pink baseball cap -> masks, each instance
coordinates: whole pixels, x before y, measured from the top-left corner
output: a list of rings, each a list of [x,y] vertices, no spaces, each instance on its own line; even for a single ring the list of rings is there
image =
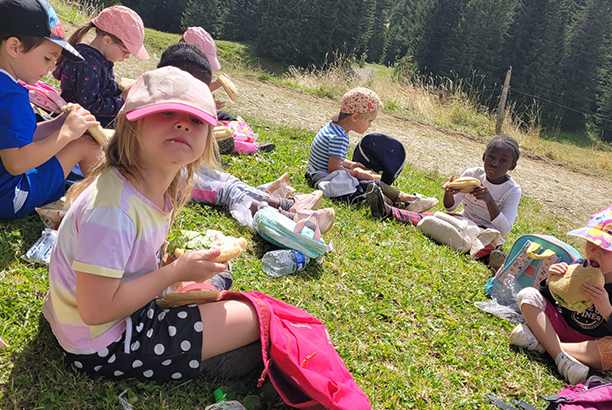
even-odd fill
[[[213,71],[220,70],[221,67],[217,57],[217,50],[215,42],[211,35],[202,28],[200,27],[189,27],[182,36],[186,43],[197,45],[207,57]]]
[[[135,121],[146,116],[157,113],[167,111],[183,112],[192,115],[213,126],[217,126],[216,107],[212,94],[206,84],[185,71],[171,66],[167,66],[143,73],[130,88],[121,112],[126,114],[126,118],[130,121]]]
[[[91,21],[96,27],[113,35],[120,39],[131,54],[135,57],[141,60],[148,60],[149,56],[143,44],[145,35],[143,21],[137,13],[130,9],[124,6],[112,6],[102,10],[98,16]]]

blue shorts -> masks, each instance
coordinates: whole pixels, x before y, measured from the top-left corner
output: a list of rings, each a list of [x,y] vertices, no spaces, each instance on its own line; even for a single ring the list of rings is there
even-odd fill
[[[18,218],[24,217],[34,211],[36,207],[42,206],[60,199],[65,193],[65,179],[63,169],[57,157],[53,157],[38,167],[26,172],[23,176],[20,189],[28,191],[28,195],[23,205],[13,217]]]

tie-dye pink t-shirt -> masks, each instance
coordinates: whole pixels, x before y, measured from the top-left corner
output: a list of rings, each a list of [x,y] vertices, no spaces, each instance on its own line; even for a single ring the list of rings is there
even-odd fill
[[[162,246],[167,236],[172,214],[172,202],[166,197],[166,207],[170,211],[163,211],[142,195],[117,171],[113,169],[102,173],[73,203],[60,225],[57,242],[53,251],[49,268],[50,290],[44,302],[43,312],[60,344],[66,351],[76,354],[89,354],[97,352],[120,338],[126,327],[124,319],[96,326],[88,326],[81,319],[76,306],[76,271],[127,281],[140,277],[158,269]]]

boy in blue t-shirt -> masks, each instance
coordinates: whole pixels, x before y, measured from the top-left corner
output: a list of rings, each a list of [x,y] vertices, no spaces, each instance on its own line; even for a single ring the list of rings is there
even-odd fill
[[[17,81],[34,84],[55,67],[55,62],[61,54],[75,61],[82,61],[82,57],[67,42],[60,22],[53,8],[44,0],[0,0],[0,219],[13,219],[25,216],[38,207],[59,199],[64,195],[64,179],[78,162],[85,176],[97,161],[102,152],[99,146],[90,136],[82,136],[88,127],[100,125],[91,114],[77,105],[73,105],[69,114],[63,114],[54,119],[37,124],[33,110],[29,102],[28,90]]]
[[[381,106],[380,99],[374,91],[363,87],[357,87],[346,92],[342,98],[340,112],[332,117],[330,122],[319,131],[312,142],[308,158],[307,176],[311,179],[317,188],[323,191],[325,197],[342,197],[352,202],[360,201],[366,198],[366,192],[372,192],[380,186],[382,196],[387,204],[421,212],[430,209],[438,203],[438,199],[425,197],[419,194],[410,195],[400,191],[374,178],[372,173],[361,163],[352,161],[347,159],[349,144],[349,132],[353,131],[363,135],[368,130],[376,117]]]

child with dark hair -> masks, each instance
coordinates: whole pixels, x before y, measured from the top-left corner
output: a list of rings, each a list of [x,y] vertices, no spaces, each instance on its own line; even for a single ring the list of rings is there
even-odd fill
[[[188,72],[193,76],[206,84],[210,87],[212,80],[212,71],[210,63],[206,55],[202,52],[198,46],[184,42],[179,42],[169,46],[162,54],[158,67],[173,66]]]
[[[521,196],[521,188],[507,172],[515,168],[520,155],[519,146],[516,140],[506,135],[497,135],[488,142],[483,155],[484,166],[480,167],[469,168],[462,173],[461,177],[470,177],[478,179],[482,185],[470,193],[463,193],[447,187],[444,196],[444,205],[447,211],[451,212],[456,210],[459,205],[463,203],[463,209],[458,215],[466,218],[482,228],[493,228],[500,232],[503,237],[511,231],[516,217]],[[382,198],[382,193],[378,187],[374,187],[366,193],[373,217],[390,218],[406,224],[416,225],[427,215],[432,213],[419,213],[401,209],[387,205]],[[506,256],[499,251],[494,259],[502,259]]]
[[[75,104],[68,114],[64,113],[54,119],[37,123],[29,101],[28,90],[17,81],[21,80],[27,84],[34,84],[55,67],[55,61],[62,55],[76,63],[83,61],[83,57],[66,41],[62,27],[57,15],[49,3],[43,0],[26,0],[20,1],[0,0],[0,66],[0,219],[12,219],[24,217],[39,207],[62,198],[65,192],[65,179],[75,165],[80,164],[82,171],[87,175],[102,153],[99,145],[89,136],[84,134],[88,127],[99,125],[96,119],[86,110]]]
[[[250,210],[252,214],[261,206],[268,205],[278,209],[281,213],[295,221],[312,217],[316,219],[323,234],[329,231],[333,225],[335,218],[334,208],[317,209],[322,197],[321,191],[316,191],[310,194],[297,194],[290,198],[275,198],[268,193],[247,184],[230,174],[218,171],[202,165],[194,176],[195,186],[192,192],[193,201],[215,206],[219,206],[232,211],[240,205],[250,203]],[[188,72],[201,81],[210,86],[211,80],[210,64],[206,56],[200,48],[194,45],[183,42],[179,42],[168,47],[162,55],[158,68],[170,65]]]

